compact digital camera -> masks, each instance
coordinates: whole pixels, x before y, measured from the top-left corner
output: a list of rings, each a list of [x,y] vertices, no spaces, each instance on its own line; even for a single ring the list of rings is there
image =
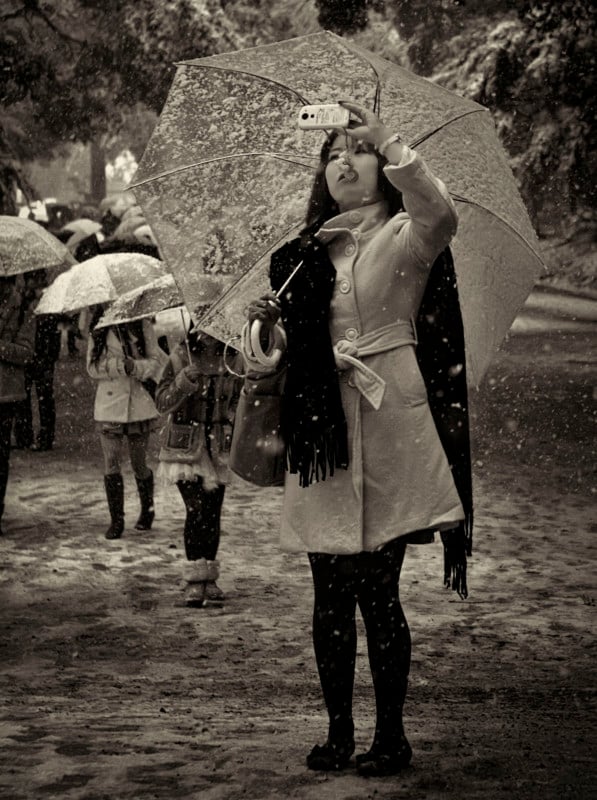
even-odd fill
[[[298,115],[298,127],[307,130],[325,129],[339,127],[348,127],[350,116],[350,111],[337,103],[323,104],[308,105],[301,108]]]

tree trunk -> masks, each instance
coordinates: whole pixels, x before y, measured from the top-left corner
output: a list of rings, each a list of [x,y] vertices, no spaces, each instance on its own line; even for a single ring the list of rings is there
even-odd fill
[[[98,206],[106,194],[106,163],[105,152],[100,143],[94,140],[90,146],[90,164],[91,168],[90,183],[90,188],[91,202]]]

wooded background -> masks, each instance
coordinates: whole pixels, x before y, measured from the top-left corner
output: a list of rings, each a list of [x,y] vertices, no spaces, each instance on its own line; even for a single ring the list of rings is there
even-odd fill
[[[35,197],[35,186],[27,186],[23,166],[33,160],[60,155],[69,143],[91,143],[92,169],[87,201],[99,201],[105,194],[105,162],[126,147],[139,159],[166,97],[178,61],[248,47],[329,29],[490,108],[539,234],[589,237],[594,242],[597,225],[595,175],[597,171],[595,66],[597,17],[584,0],[563,0],[559,3],[501,0],[155,0],[4,0],[0,14],[1,117],[0,124],[0,213],[14,213],[15,186],[20,186],[28,197]]]

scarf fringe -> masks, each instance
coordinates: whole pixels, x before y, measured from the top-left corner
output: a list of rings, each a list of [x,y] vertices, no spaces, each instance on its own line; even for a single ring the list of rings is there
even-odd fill
[[[347,469],[349,461],[348,456],[346,423],[335,425],[320,433],[315,437],[309,437],[293,432],[286,439],[286,452],[287,468],[290,473],[299,475],[299,485],[305,489],[314,482],[324,481],[329,476],[333,476],[335,469],[340,468]]]
[[[454,529],[441,532],[441,537],[444,549],[444,586],[457,592],[461,599],[466,599],[468,595],[467,576],[467,556],[472,556],[472,537],[473,517],[472,512],[466,515],[464,522]]]

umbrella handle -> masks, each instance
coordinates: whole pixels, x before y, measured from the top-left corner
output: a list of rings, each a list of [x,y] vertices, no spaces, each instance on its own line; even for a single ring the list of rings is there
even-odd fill
[[[249,335],[251,351],[255,359],[260,365],[272,368],[277,366],[282,356],[283,351],[280,347],[274,346],[270,355],[265,354],[261,346],[260,335],[262,324],[261,320],[254,320],[251,326]],[[286,336],[284,332],[281,328],[277,327],[274,330],[274,345],[279,344],[286,345]]]
[[[180,309],[181,319],[182,325],[184,333],[184,339],[188,358],[191,365],[192,363],[192,359],[188,337],[188,332],[186,328],[186,324],[185,322],[183,308]]]

